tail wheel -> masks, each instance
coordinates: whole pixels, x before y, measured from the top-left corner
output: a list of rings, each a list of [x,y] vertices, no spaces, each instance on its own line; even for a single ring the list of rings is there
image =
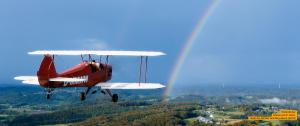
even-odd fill
[[[51,94],[53,90],[54,89],[48,88],[46,94],[46,99],[50,99]]]
[[[112,102],[117,102],[118,100],[118,94],[113,94],[112,97]]]
[[[46,99],[50,99],[50,94],[46,94]]]
[[[86,96],[85,92],[81,92],[80,95],[80,100],[83,101],[85,100]]]

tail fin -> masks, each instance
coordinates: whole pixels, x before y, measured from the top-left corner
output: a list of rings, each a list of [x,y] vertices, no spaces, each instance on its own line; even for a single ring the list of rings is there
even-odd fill
[[[47,55],[45,55],[43,60],[42,61],[40,65],[39,71],[37,73],[39,80],[47,80],[48,82],[49,78],[53,78],[57,77],[56,69],[55,68],[54,61],[52,57],[53,56]]]

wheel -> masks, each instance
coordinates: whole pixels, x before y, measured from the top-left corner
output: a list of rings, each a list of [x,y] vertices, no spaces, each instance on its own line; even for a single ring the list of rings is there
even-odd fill
[[[86,96],[85,92],[81,92],[80,95],[80,100],[83,101],[85,100]]]
[[[118,100],[118,94],[113,94],[112,97],[112,102],[117,102]]]
[[[46,99],[50,99],[50,94],[46,94]]]

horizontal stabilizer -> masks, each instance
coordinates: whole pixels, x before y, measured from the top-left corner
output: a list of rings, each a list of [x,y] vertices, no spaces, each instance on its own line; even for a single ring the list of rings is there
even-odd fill
[[[23,82],[21,83],[34,85],[39,85],[38,79],[37,76],[18,76],[13,78],[16,80],[20,80]]]
[[[39,82],[35,80],[30,80],[32,81],[22,81],[22,83],[27,84],[35,85],[39,85]]]
[[[102,90],[103,89],[155,89],[164,88],[165,86],[161,84],[157,83],[100,83],[96,86],[100,86]]]
[[[37,51],[30,52],[27,54],[36,55],[47,55],[45,54],[54,55],[100,55],[117,56],[159,56],[164,55],[166,54],[162,52],[150,51],[99,51],[81,50],[41,50]]]

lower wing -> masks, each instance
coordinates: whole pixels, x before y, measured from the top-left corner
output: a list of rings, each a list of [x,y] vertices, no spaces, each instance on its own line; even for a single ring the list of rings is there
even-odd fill
[[[165,86],[161,84],[157,83],[100,83],[96,86],[100,86],[102,90],[103,89],[155,89],[164,88]]]

